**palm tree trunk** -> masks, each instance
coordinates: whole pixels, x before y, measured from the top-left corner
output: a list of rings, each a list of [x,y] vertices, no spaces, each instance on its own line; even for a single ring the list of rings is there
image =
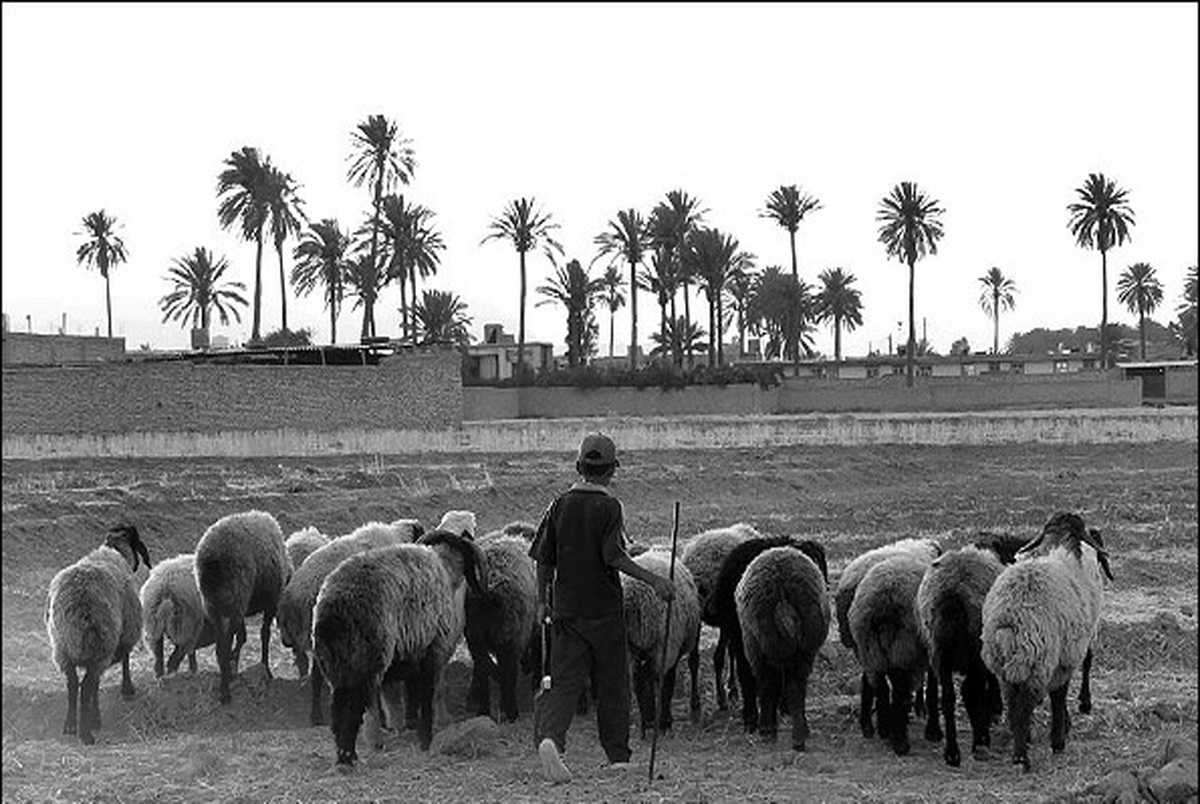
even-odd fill
[[[795,232],[789,229],[789,235],[791,254],[793,277],[798,280],[798,266],[795,241]]]
[[[710,368],[715,367],[716,353],[716,330],[714,318],[714,304],[711,298],[708,301],[709,334],[708,363]]]
[[[331,338],[330,345],[336,344],[336,302],[331,300],[330,309]]]
[[[256,259],[253,319],[251,341],[258,341],[260,337],[261,313],[261,273],[262,251],[262,234],[261,225],[256,235]]]
[[[407,291],[404,273],[402,273],[399,278],[401,301],[400,311],[401,315],[401,333],[404,338],[408,340],[409,334],[409,319],[408,314]]]
[[[1000,310],[999,299],[999,288],[993,289],[993,307],[994,329],[994,334],[993,355],[998,355],[998,322]]]
[[[615,309],[610,307],[610,323],[609,354],[610,362],[614,356],[614,337],[615,315]]]
[[[106,298],[107,323],[108,339],[113,338],[112,331],[111,298],[109,274],[108,276],[107,270],[104,275],[105,280]]]
[[[1106,251],[1101,248],[1102,264],[1102,315],[1099,339],[1100,340],[1101,366],[1105,369],[1109,368],[1107,341],[1107,278]]]
[[[518,350],[516,370],[517,382],[520,383],[523,378],[524,368],[525,320],[526,296],[526,275],[525,252],[519,250],[520,284],[519,309]]]
[[[411,287],[411,296],[412,304],[415,306],[417,299],[417,289],[416,266],[414,265],[409,267],[409,279]],[[415,330],[415,320],[413,329]],[[403,286],[403,281],[400,282]]]
[[[631,261],[630,264],[630,271],[631,287],[630,294],[631,316],[631,338],[629,352],[630,370],[635,371],[637,367],[637,293],[636,270],[636,263]]]
[[[908,306],[909,324],[908,343],[906,351],[906,387],[912,387],[914,379],[915,337],[914,304],[915,276],[915,261],[909,261],[909,283]]]
[[[720,293],[718,293],[716,300],[717,313],[716,317],[718,333],[717,341],[718,359],[718,366],[723,366],[724,362],[723,351],[723,345],[724,325],[722,301]]]
[[[673,363],[678,366],[682,366],[683,357],[680,351],[677,337],[673,337],[670,344]],[[670,300],[670,319],[672,330],[677,329],[678,320],[674,293]],[[666,335],[666,329],[664,328],[664,335]]]
[[[834,315],[835,340],[835,362],[840,364],[841,360],[841,323],[840,325],[841,316],[836,314]]]
[[[278,241],[276,247],[278,256],[281,287],[281,300],[282,330],[288,331],[287,308],[287,287],[284,269],[282,246],[282,241]]]
[[[684,333],[690,333],[691,328],[690,309],[690,287],[689,282],[685,279],[682,283],[684,306],[684,314],[685,322]],[[689,369],[693,364],[692,343],[689,336],[684,345],[684,351],[686,356]]]
[[[374,192],[371,234],[370,266],[371,270],[371,281],[375,280],[377,269],[377,250],[378,244],[377,240],[379,217],[379,212],[382,193],[382,182],[383,174],[381,169],[377,175]],[[369,304],[364,299],[364,315],[362,337],[375,336],[373,309],[373,299]]]
[[[1139,325],[1140,347],[1140,353],[1142,362],[1146,360],[1146,347],[1145,324],[1145,313],[1140,304],[1139,305]]]

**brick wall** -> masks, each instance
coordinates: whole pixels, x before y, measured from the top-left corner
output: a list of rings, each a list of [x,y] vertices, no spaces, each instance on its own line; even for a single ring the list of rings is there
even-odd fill
[[[3,436],[185,432],[266,431],[284,429],[323,433],[347,428],[424,430],[452,428],[462,423],[462,392],[459,355],[454,349],[412,349],[381,360],[378,366],[268,366],[193,364],[188,362],[130,362],[78,367],[4,369],[3,378]]]
[[[125,360],[125,341],[123,337],[114,338],[68,335],[3,332],[3,366],[28,364],[35,365],[56,365],[93,363],[104,360]]]

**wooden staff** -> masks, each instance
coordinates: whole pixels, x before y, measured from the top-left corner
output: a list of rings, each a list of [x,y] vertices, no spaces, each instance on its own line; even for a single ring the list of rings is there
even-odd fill
[[[655,679],[653,692],[654,708],[654,718],[652,736],[652,744],[649,765],[649,781],[653,783],[659,728],[661,679],[661,675],[665,670],[667,655],[674,595],[667,602],[663,642],[663,646],[659,677]],[[680,502],[676,501],[674,505],[672,531],[671,552],[668,577],[673,586],[675,564],[680,514]]]

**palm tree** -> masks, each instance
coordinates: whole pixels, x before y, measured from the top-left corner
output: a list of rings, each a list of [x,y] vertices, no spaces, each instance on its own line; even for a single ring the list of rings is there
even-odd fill
[[[637,326],[638,322],[637,303],[637,292],[640,283],[636,280],[638,268],[651,246],[651,239],[646,223],[635,209],[630,208],[619,212],[616,221],[609,220],[609,229],[596,237],[594,242],[601,247],[597,257],[611,254],[615,260],[619,258],[629,263],[630,272],[630,302],[631,316],[630,371],[637,369]]]
[[[1094,248],[1100,251],[1102,262],[1102,314],[1100,332],[1102,366],[1110,369],[1107,329],[1107,266],[1106,257],[1108,249],[1122,244],[1130,238],[1129,228],[1135,225],[1133,209],[1128,205],[1128,190],[1118,188],[1113,181],[1100,174],[1092,173],[1082,187],[1075,188],[1080,200],[1067,206],[1070,216],[1068,228],[1075,237],[1078,245],[1083,248]]]
[[[331,345],[336,343],[336,321],[339,308],[343,299],[349,265],[347,254],[351,245],[351,239],[340,230],[338,223],[335,219],[324,219],[319,222],[311,224],[308,231],[303,234],[293,253],[296,263],[293,267],[291,280],[298,293],[306,296],[319,284],[324,285],[323,296],[330,313]]]
[[[668,304],[671,308],[673,315],[676,284],[669,259],[659,249],[651,255],[649,269],[643,272],[639,281],[639,286],[653,294],[660,309],[659,333],[665,332],[668,326]],[[660,343],[667,342],[660,339]]]
[[[906,383],[909,388],[913,385],[914,363],[916,344],[914,314],[915,262],[929,254],[937,254],[937,241],[944,235],[940,217],[944,210],[933,200],[920,191],[914,182],[903,181],[892,189],[891,194],[883,198],[875,219],[882,224],[877,237],[885,246],[888,257],[895,257],[908,265],[909,273],[908,311],[909,327],[906,355]]]
[[[112,338],[111,296],[109,274],[111,269],[127,261],[127,251],[121,238],[115,234],[116,220],[102,209],[97,212],[90,213],[82,219],[83,231],[75,233],[89,238],[77,250],[77,264],[85,264],[98,269],[105,281],[105,287],[108,337]]]
[[[815,321],[831,321],[835,338],[835,361],[839,363],[842,359],[841,344],[841,332],[843,328],[848,332],[852,331],[863,323],[861,312],[862,305],[860,291],[852,286],[856,279],[854,275],[845,271],[840,266],[820,272],[819,276],[822,286],[815,299]]]
[[[492,239],[505,239],[510,241],[519,255],[520,283],[517,370],[518,383],[524,380],[525,311],[526,305],[526,253],[541,243],[545,254],[553,261],[553,251],[563,254],[563,247],[550,235],[553,230],[559,228],[558,224],[552,221],[550,214],[534,210],[535,199],[523,197],[510,202],[501,214],[493,219],[489,225],[490,233],[482,239],[481,244]]]
[[[726,283],[726,290],[732,300],[738,323],[739,358],[745,354],[745,335],[751,323],[748,318],[748,312],[757,277],[753,270],[753,257],[740,251],[735,267]]]
[[[298,194],[298,185],[290,175],[274,167],[269,167],[267,171],[267,199],[270,231],[278,255],[281,296],[281,323],[283,331],[288,331],[287,306],[287,282],[283,260],[283,244],[290,237],[294,235],[298,236],[307,220],[303,207],[304,201]]]
[[[685,253],[685,263],[689,264],[691,273],[696,276],[704,290],[709,310],[709,366],[717,366],[723,364],[722,326],[723,316],[722,300],[726,283],[733,268],[733,260],[738,251],[739,242],[731,236],[712,228],[703,228],[698,230],[689,238],[688,249]]]
[[[764,348],[764,356],[769,358],[780,357],[791,360],[798,365],[801,353],[812,354],[812,343],[810,333],[814,306],[810,287],[803,280],[784,274],[780,266],[768,266],[758,277],[750,305],[750,317],[756,321],[761,321],[767,336],[767,341]]]
[[[982,288],[979,300],[981,306],[988,315],[993,319],[994,331],[993,355],[999,354],[999,317],[1002,310],[1012,310],[1015,305],[1014,294],[1016,290],[1015,282],[1009,278],[1005,277],[999,268],[993,267],[984,275],[979,278]]]
[[[683,292],[684,316],[690,330],[690,277],[683,258],[688,237],[702,222],[707,210],[701,208],[699,199],[690,196],[683,190],[678,189],[667,192],[665,202],[660,202],[652,212],[648,224],[653,245],[663,251],[673,264],[672,268],[678,287]],[[692,353],[691,341],[683,340],[681,344],[690,364]]]
[[[468,329],[472,319],[464,313],[468,306],[453,292],[433,290],[424,290],[421,301],[415,301],[413,306],[414,338],[419,338],[420,344],[441,343],[452,343],[464,349],[469,343],[470,338]]]
[[[383,286],[383,275],[377,270],[377,266],[370,260],[369,243],[359,243],[354,249],[354,254],[348,259],[344,278],[345,290],[356,298],[352,310],[361,306],[364,310],[364,317],[370,321],[369,333],[374,333],[373,309]],[[369,315],[366,311],[372,311]]]
[[[1200,285],[1197,278],[1197,266],[1193,265],[1189,267],[1184,285],[1184,291],[1179,304],[1176,309],[1177,315],[1177,321],[1172,323],[1171,328],[1182,343],[1184,347],[1186,355],[1191,356],[1196,353],[1197,329],[1197,315],[1198,295],[1200,295]]]
[[[382,219],[380,227],[387,256],[385,284],[394,280],[399,283],[401,294],[401,330],[404,337],[415,337],[415,326],[410,327],[406,282],[411,286],[413,304],[417,301],[416,283],[418,276],[423,279],[436,274],[440,261],[439,253],[446,247],[440,233],[433,225],[434,213],[422,205],[407,203],[402,195],[388,194],[382,201]]]
[[[378,234],[382,197],[385,190],[390,192],[397,182],[407,185],[416,166],[415,158],[410,140],[401,136],[396,123],[381,115],[371,115],[359,124],[352,134],[351,164],[347,177],[357,188],[365,181],[370,183],[373,192],[372,213],[370,220],[371,235],[369,258],[369,271],[381,275],[378,260]],[[373,312],[374,298],[368,303],[364,298],[364,316],[361,336],[375,336],[375,324]],[[367,284],[378,283],[377,279]]]
[[[1163,299],[1163,288],[1156,276],[1154,268],[1147,263],[1139,262],[1128,267],[1119,278],[1117,286],[1119,301],[1125,304],[1129,311],[1138,315],[1141,359],[1146,360],[1145,318],[1161,304]]]
[[[610,264],[600,281],[603,300],[610,313],[609,355],[610,361],[614,355],[614,330],[615,312],[625,304],[625,296],[622,289],[624,284],[624,280],[619,270],[615,264]]]
[[[247,146],[233,153],[223,162],[227,167],[218,175],[217,194],[219,199],[218,216],[221,227],[227,230],[236,223],[240,224],[240,233],[244,240],[256,242],[256,252],[251,343],[260,340],[261,320],[261,279],[263,230],[269,215],[269,189],[270,162],[262,158],[258,149]]]
[[[651,354],[660,356],[680,354],[689,347],[696,348],[703,343],[706,336],[705,330],[680,316],[665,321],[661,330],[651,334],[651,340],[658,344],[652,349]]]
[[[821,208],[821,204],[816,198],[800,192],[796,185],[779,186],[768,196],[765,209],[760,215],[774,221],[788,232],[791,250],[792,276],[798,279],[798,267],[795,242],[795,236],[799,224],[808,213]]]
[[[572,258],[563,268],[556,265],[555,275],[535,290],[547,298],[536,306],[552,303],[562,304],[567,311],[567,353],[569,366],[573,367],[583,363],[589,351],[587,347],[592,340],[592,331],[596,326],[592,312],[592,307],[598,296],[602,295],[604,279],[592,279],[578,261]]]
[[[159,300],[164,313],[163,322],[170,320],[181,320],[181,326],[199,327],[207,332],[210,324],[211,312],[215,309],[222,325],[228,325],[230,313],[240,324],[240,315],[237,305],[244,307],[249,304],[240,291],[244,292],[246,286],[241,282],[220,282],[228,266],[228,262],[224,257],[214,261],[212,253],[203,247],[197,247],[192,254],[176,259],[166,278],[174,283],[174,289]]]

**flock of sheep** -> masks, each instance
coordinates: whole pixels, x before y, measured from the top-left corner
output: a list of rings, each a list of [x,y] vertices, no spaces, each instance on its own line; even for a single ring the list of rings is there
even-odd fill
[[[982,533],[974,543],[946,553],[933,539],[906,539],[867,551],[847,564],[831,590],[824,548],[814,540],[762,535],[744,522],[689,538],[672,570],[676,593],[669,608],[641,582],[622,576],[630,668],[642,729],[670,730],[676,671],[685,656],[690,673],[689,714],[699,720],[699,639],[702,623],[720,630],[713,656],[717,708],[725,709],[740,687],[743,727],[774,741],[781,712],[791,717],[792,748],[803,752],[809,732],[805,711],[809,674],[835,617],[841,642],[854,651],[862,670],[859,718],[863,736],[885,739],[898,756],[909,752],[909,712],[927,716],[925,739],[944,742],[944,761],[959,766],[954,674],[962,674],[961,692],[977,757],[987,754],[992,723],[1006,711],[1015,762],[1029,771],[1030,722],[1035,705],[1050,696],[1052,751],[1063,751],[1070,725],[1066,702],[1070,678],[1081,669],[1080,712],[1091,711],[1090,670],[1105,577],[1112,578],[1101,535],[1074,513],[1055,513],[1032,541]],[[122,695],[134,695],[128,657],[142,636],[155,658],[155,676],[177,671],[184,657],[196,672],[195,650],[214,644],[220,673],[219,700],[228,704],[249,617],[261,614],[261,659],[268,676],[271,625],[274,620],[300,675],[311,677],[311,723],[325,723],[322,693],[328,687],[338,767],[354,766],[357,737],[366,716],[368,741],[377,749],[400,713],[424,750],[431,742],[443,671],[463,636],[474,665],[466,705],[470,713],[491,715],[490,681],[498,681],[500,719],[518,718],[516,690],[521,669],[540,680],[544,646],[538,637],[535,567],[527,552],[535,528],[519,521],[477,538],[474,514],[452,510],[428,533],[418,521],[371,522],[332,540],[309,527],[285,538],[273,515],[253,510],[223,517],[203,532],[194,551],[154,565],[140,591],[134,573],[151,558],[133,525],[111,529],[102,545],[53,577],[46,616],[55,662],[67,678],[68,706],[64,732],[92,744],[100,724],[97,686],[107,667],[122,663]],[[657,573],[671,575],[670,552],[631,544],[633,560]],[[165,639],[175,647],[164,664]]]

